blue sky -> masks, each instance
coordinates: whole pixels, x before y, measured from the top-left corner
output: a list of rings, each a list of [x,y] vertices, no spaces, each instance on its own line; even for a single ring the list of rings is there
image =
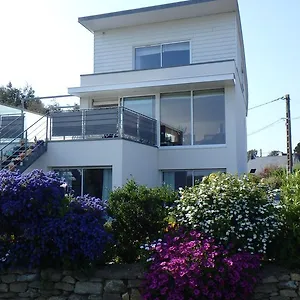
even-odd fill
[[[1,2],[0,34],[1,38],[0,51],[0,85],[5,85],[9,80],[16,86],[23,86],[26,82],[31,85],[39,96],[66,94],[68,87],[79,85],[79,75],[93,72],[93,35],[77,23],[77,17],[139,7],[172,2],[161,0],[112,0],[108,1],[92,0],[11,0]],[[249,108],[282,96],[288,93],[291,95],[291,106],[292,118],[300,117],[300,96],[299,83],[300,59],[299,55],[300,43],[299,33],[300,25],[299,13],[300,9],[300,0],[239,0],[245,44],[249,85]],[[248,149],[262,149],[264,155],[275,148],[284,152],[286,147],[285,126],[284,120],[260,133],[250,134],[285,116],[285,104],[282,100],[272,104],[249,111],[248,120]],[[292,121],[293,148],[300,140],[300,118]],[[68,101],[74,102],[74,100],[59,100],[64,105]]]

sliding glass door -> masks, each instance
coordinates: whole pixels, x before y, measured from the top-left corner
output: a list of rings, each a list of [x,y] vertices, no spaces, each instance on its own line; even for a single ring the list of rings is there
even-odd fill
[[[67,190],[75,196],[82,196],[86,194],[105,200],[107,200],[112,189],[112,168],[73,168],[63,169],[54,169],[54,172],[58,173],[61,178],[64,179],[67,184]]]

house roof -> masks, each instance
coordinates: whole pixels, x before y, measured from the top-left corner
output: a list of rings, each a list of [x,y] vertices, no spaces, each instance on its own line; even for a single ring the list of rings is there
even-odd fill
[[[99,31],[105,31],[111,29],[154,23],[179,19],[184,18],[188,18],[220,13],[238,11],[238,7],[237,0],[189,0],[185,1],[139,8],[96,15],[95,15],[78,18],[79,23],[92,32]]]
[[[11,106],[3,103],[0,103],[0,115],[3,114],[21,114],[22,112],[22,108],[20,107]],[[43,116],[43,114],[36,112],[30,111],[26,109],[23,109],[24,113],[30,113]]]

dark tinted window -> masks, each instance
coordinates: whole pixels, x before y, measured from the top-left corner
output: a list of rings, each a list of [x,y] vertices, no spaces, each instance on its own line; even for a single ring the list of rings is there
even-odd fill
[[[182,42],[184,43],[165,44],[162,48],[162,66],[165,67],[181,66],[190,64],[190,47],[189,42]]]
[[[136,48],[135,55],[135,69],[139,70],[142,69],[149,69],[160,68],[161,66],[161,47],[159,46],[150,46],[152,47],[148,47]]]

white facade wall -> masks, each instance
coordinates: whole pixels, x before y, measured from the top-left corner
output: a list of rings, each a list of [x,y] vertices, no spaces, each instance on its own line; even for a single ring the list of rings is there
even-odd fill
[[[245,98],[240,82],[238,77],[234,88],[235,100],[235,106],[233,109],[235,110],[236,126],[235,124],[236,130],[236,158],[238,167],[238,171],[240,174],[247,173],[247,132],[246,117],[247,111]]]
[[[134,51],[135,47],[170,42],[187,41],[191,41],[191,63],[198,63],[231,59],[235,59],[237,54],[236,39],[236,22],[235,13],[217,14],[216,15],[165,22],[132,27],[109,30],[105,32],[96,32],[94,36],[94,73],[121,71],[130,70],[134,69]]]
[[[54,168],[89,167],[112,167],[112,184],[113,188],[119,187],[126,183],[129,179],[134,178],[137,183],[152,186],[159,186],[157,162],[157,148],[123,140],[101,140],[89,141],[68,141],[48,142],[48,151],[44,154],[25,171],[27,173],[35,169],[40,169],[48,171]]]
[[[159,186],[161,183],[159,179],[158,162],[158,150],[157,148],[128,141],[123,141],[123,152],[122,165],[123,183],[126,183],[127,180],[132,178],[139,184],[146,185],[149,187]]]
[[[26,170],[27,173],[35,169],[42,169],[45,171],[60,167],[68,168],[69,167],[113,167],[113,174],[112,183],[113,187],[117,187],[122,186],[123,182],[122,165],[122,140],[101,140],[89,141],[65,141],[49,142],[47,152],[42,155],[39,159]]]

